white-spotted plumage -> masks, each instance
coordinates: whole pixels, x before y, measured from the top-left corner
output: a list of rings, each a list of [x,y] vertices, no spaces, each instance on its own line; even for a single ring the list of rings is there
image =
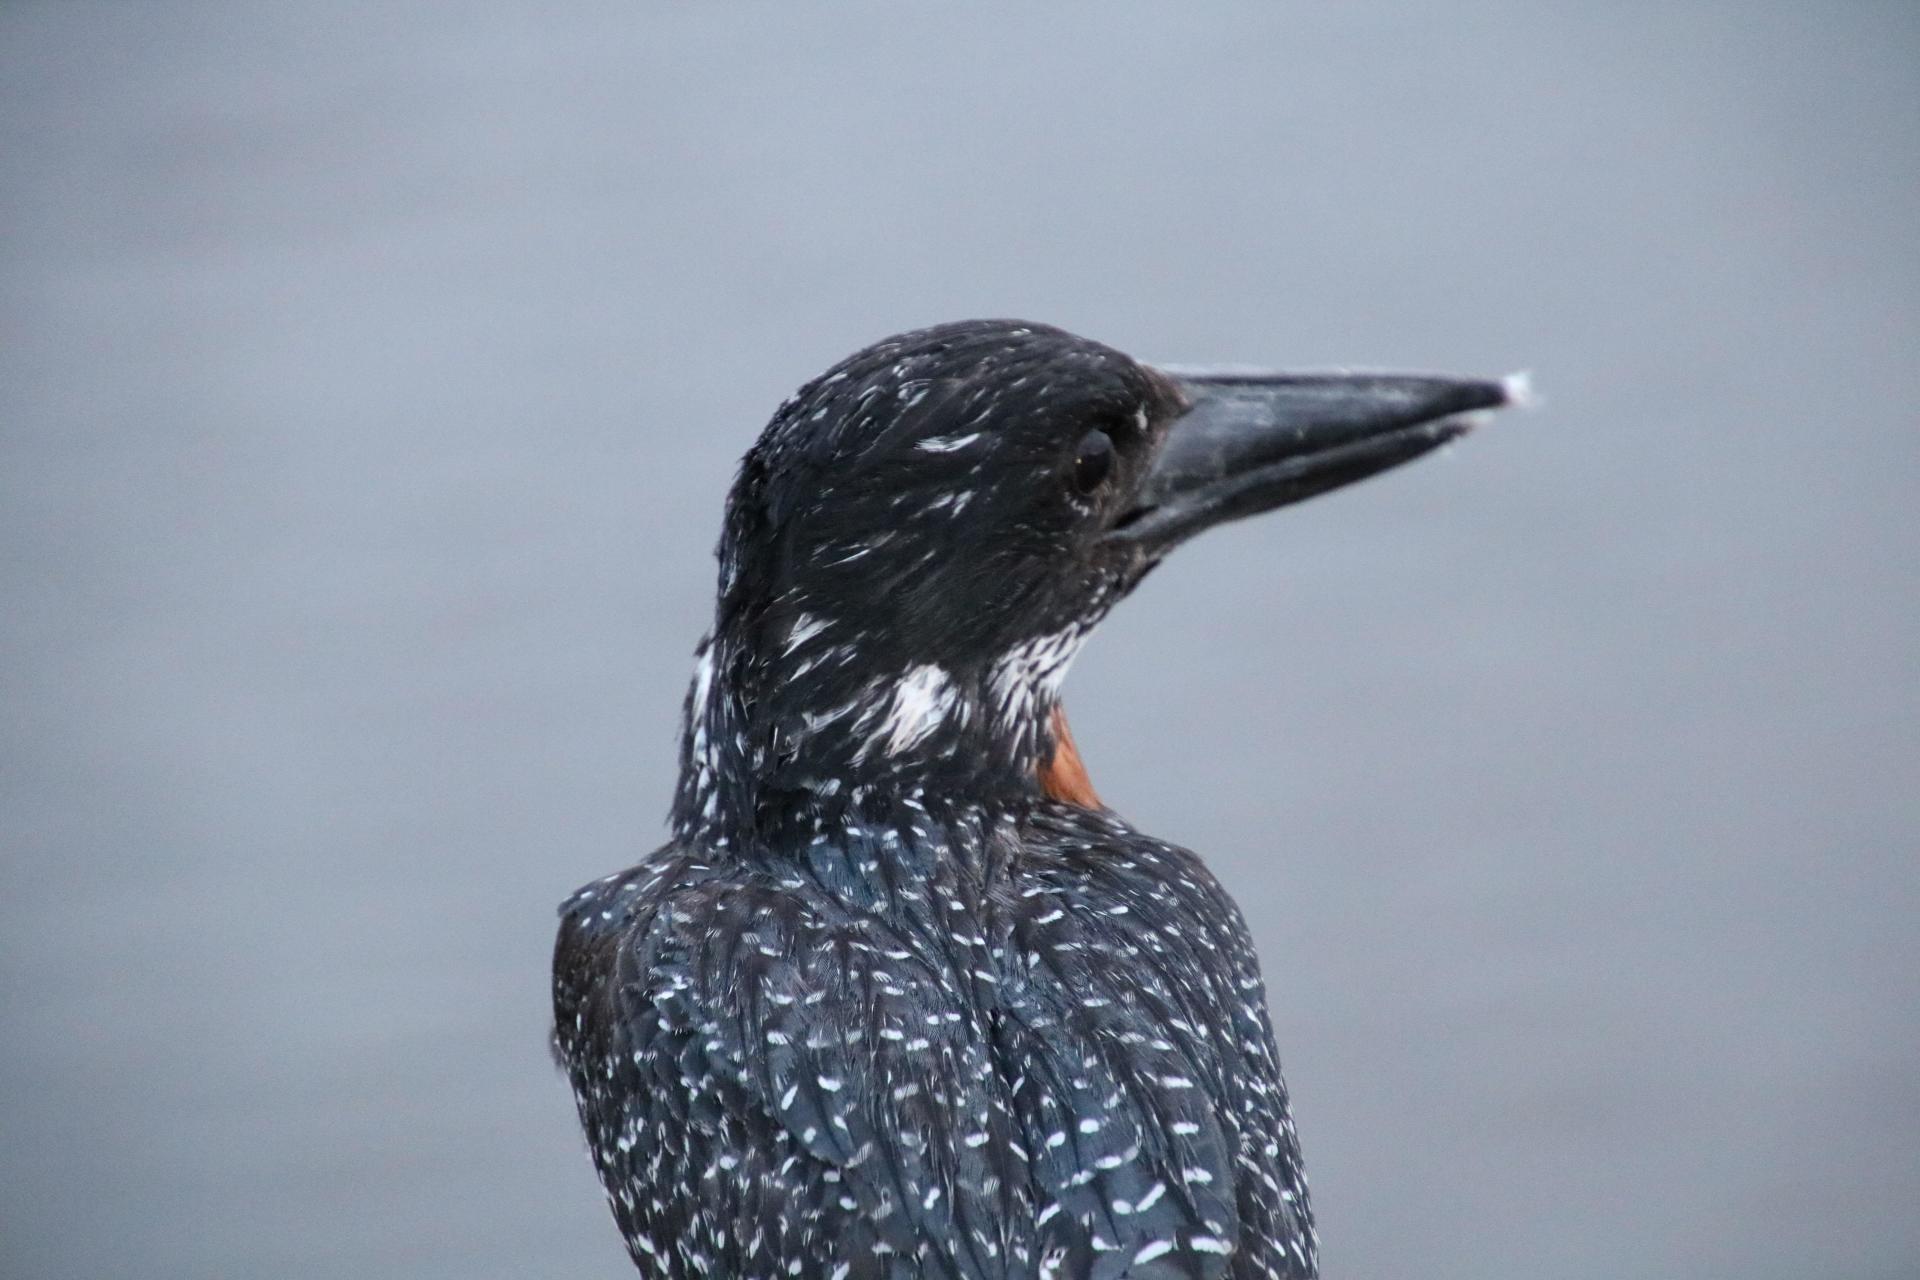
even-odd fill
[[[720,600],[689,691],[672,841],[629,871],[587,885],[564,904],[554,963],[555,1035],[599,1176],[637,1269],[665,1280],[794,1276],[818,1280],[1214,1280],[1315,1275],[1314,1229],[1255,955],[1239,912],[1195,854],[1138,833],[1113,813],[1049,798],[1040,776],[1054,756],[1059,687],[1088,632],[1146,569],[1140,560],[1078,561],[1097,496],[1068,486],[1085,422],[1146,436],[1172,394],[1120,354],[1040,326],[980,322],[904,336],[858,355],[790,398],[741,468],[720,547]]]
[[[585,889],[566,906],[558,966],[559,1037],[622,1229],[672,1250],[662,1274],[696,1276],[702,1258],[720,1274],[812,1274],[1032,1276],[1054,1255],[1068,1276],[1106,1274],[1101,1258],[1127,1263],[1113,1275],[1310,1275],[1312,1227],[1257,971],[1239,914],[1196,858],[1095,812],[1047,802],[1020,818],[921,801],[870,816],[861,836],[821,839],[782,877],[714,864],[672,845],[626,876]]]

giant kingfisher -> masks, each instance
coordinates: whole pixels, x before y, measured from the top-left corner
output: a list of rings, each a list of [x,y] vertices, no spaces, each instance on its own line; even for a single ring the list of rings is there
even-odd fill
[[[670,841],[636,866],[587,886],[564,903],[554,963],[555,1034],[594,1161],[633,1261],[645,1276],[840,1280],[1314,1277],[1315,1226],[1255,952],[1239,909],[1194,853],[1137,831],[1095,795],[1058,698],[1071,659],[1101,618],[1178,544],[1205,528],[1329,491],[1431,452],[1521,394],[1516,379],[1161,369],[1041,323],[971,320],[903,333],[850,356],[786,400],[742,463],[725,508],[716,611],[687,697]]]

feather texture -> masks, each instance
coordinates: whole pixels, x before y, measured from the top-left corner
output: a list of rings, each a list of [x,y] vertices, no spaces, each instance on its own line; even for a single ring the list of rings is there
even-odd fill
[[[659,1276],[1239,1277],[1312,1275],[1313,1228],[1254,956],[1237,910],[1192,853],[1140,835],[1112,815],[1045,801],[998,819],[914,801],[851,832],[818,839],[788,863],[708,862],[673,844],[630,872],[585,888],[565,905],[555,966],[558,1037],[603,1181],[637,1264]]]

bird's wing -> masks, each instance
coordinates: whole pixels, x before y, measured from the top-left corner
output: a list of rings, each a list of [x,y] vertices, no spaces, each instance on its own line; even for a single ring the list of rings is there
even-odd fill
[[[614,1208],[637,1256],[694,1250],[716,1274],[797,1274],[833,1277],[1002,1276],[1028,1269],[1008,1260],[1030,1240],[1032,1211],[1012,1117],[987,1036],[947,955],[929,954],[923,940],[897,936],[875,915],[848,913],[829,899],[764,882],[722,878],[676,888],[651,917],[637,921],[597,960],[607,975],[572,1050],[562,1008],[561,1038]]]
[[[1207,1279],[1226,1275],[1239,1233],[1231,1142],[1214,1107],[1208,1063],[1180,1031],[1186,1012],[1138,975],[1156,962],[1147,955],[1122,955],[1099,928],[1099,910],[1113,907],[1067,894],[1037,895],[1016,936],[1029,961],[1025,980],[1008,992],[1008,1016],[1001,1025],[1002,1059],[1015,1068],[1015,1108],[1034,1158],[1034,1181],[1050,1196],[1058,1217],[1045,1224],[1069,1254],[1064,1276]]]
[[[1041,815],[1029,829],[1029,871],[1036,888],[1015,932],[1034,979],[1016,1018],[1039,1039],[1091,1045],[1073,1109],[1101,1122],[1094,1139],[1126,1134],[1125,1146],[1100,1153],[1106,1160],[1138,1151],[1115,1172],[1138,1170],[1132,1183],[1115,1180],[1103,1196],[1083,1196],[1077,1206],[1090,1213],[1111,1201],[1110,1229],[1129,1232],[1137,1254],[1167,1245],[1168,1274],[1310,1276],[1314,1271],[1312,1223],[1256,956],[1240,911],[1197,857],[1188,850],[1140,836],[1114,816],[1062,807]],[[1086,1176],[1087,1155],[1062,1139],[1057,1089],[1020,1096],[1022,1116],[1044,1117],[1045,1177],[1071,1187]]]

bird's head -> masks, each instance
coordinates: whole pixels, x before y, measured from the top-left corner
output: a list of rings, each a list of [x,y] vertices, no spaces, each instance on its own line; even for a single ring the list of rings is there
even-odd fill
[[[727,505],[717,614],[691,693],[676,825],[720,840],[745,833],[780,811],[820,812],[876,788],[928,788],[959,794],[1076,789],[1060,757],[1065,722],[1057,713],[1058,686],[1083,638],[1173,547],[1205,528],[1345,485],[1426,453],[1468,430],[1475,415],[1515,400],[1515,383],[1416,376],[1157,370],[1112,349],[1043,324],[973,320],[901,334],[858,352],[802,388],[782,406],[743,463]]]

